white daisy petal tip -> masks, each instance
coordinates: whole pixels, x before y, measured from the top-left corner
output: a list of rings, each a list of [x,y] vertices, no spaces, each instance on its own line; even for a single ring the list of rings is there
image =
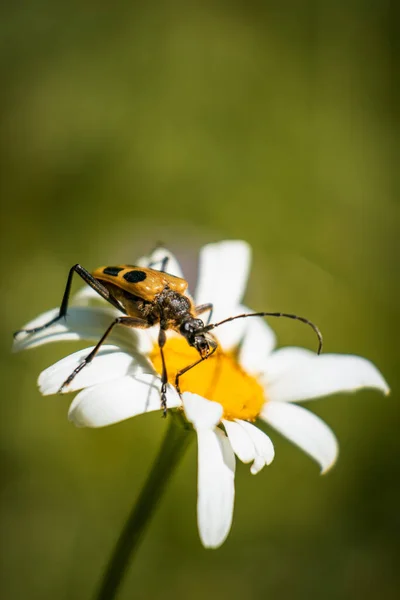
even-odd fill
[[[250,469],[252,474],[256,474],[262,470],[265,465],[270,465],[274,458],[274,447],[270,439],[264,432],[254,425],[248,422],[238,419],[234,421],[229,421],[225,419],[222,422],[226,431],[233,450],[238,458],[244,463],[253,463]]]
[[[266,464],[265,460],[261,457],[259,455],[254,461],[250,468],[250,471],[252,475],[256,475],[257,474],[263,469]]]
[[[326,354],[316,355],[301,348],[288,348],[279,349],[271,354],[265,374],[266,390],[267,396],[271,402],[296,402],[310,400],[338,393],[352,393],[364,389],[376,389],[386,395],[390,393],[389,386],[376,366],[369,360],[356,355],[334,354]]]
[[[30,335],[26,334],[22,331],[15,333],[11,348],[11,353],[15,353],[19,352],[25,348],[24,340]]]
[[[251,248],[246,242],[239,240],[229,240],[216,243],[208,244],[201,249],[200,253],[199,272],[195,295],[196,303],[200,304],[212,302],[214,309],[213,318],[217,321],[233,314],[234,308],[240,304],[245,292],[251,261]]]
[[[335,463],[338,455],[338,442],[336,436],[328,425],[319,417],[305,408],[296,404],[280,402],[270,402],[265,405],[260,415],[262,419],[299,447],[320,465],[322,473],[326,473]]]
[[[335,465],[337,461],[339,453],[339,447],[337,443],[336,445],[336,453],[331,457],[330,461],[325,464],[326,465],[321,466],[320,475],[326,475]]]
[[[386,381],[378,370],[379,369],[376,369],[380,379],[380,385],[378,386],[374,386],[374,388],[380,390],[384,395],[385,397],[390,396],[391,392],[391,389]]]
[[[25,349],[31,348],[46,342],[54,331],[54,326],[41,331],[39,335],[28,331],[40,327],[55,318],[59,314],[59,309],[52,309],[41,314],[26,324],[19,330],[15,332],[11,351],[15,353]],[[44,338],[44,341],[41,341],[40,338]]]
[[[256,474],[262,470],[265,465],[269,466],[275,458],[275,450],[272,442],[268,435],[256,426],[246,421],[237,421],[251,438],[254,445],[255,452],[255,456],[253,464],[250,470],[252,474]]]
[[[69,386],[62,386],[62,382],[57,384],[54,380],[50,380],[45,369],[39,376],[37,382],[37,386],[41,395],[45,396],[56,395],[58,394],[63,395],[76,391],[76,389],[69,389]]]
[[[390,395],[390,387],[379,370],[372,361],[362,357],[353,355],[337,355],[348,359],[349,363],[353,361],[355,373],[358,374],[359,381],[355,385],[353,391],[355,392],[364,389],[375,389],[382,392],[386,396]]]

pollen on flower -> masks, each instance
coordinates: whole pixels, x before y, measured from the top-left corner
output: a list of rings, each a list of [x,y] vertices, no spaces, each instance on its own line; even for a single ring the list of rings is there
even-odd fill
[[[246,373],[237,362],[233,353],[225,353],[219,348],[212,356],[184,374],[180,380],[180,388],[182,392],[190,391],[222,405],[224,409],[223,417],[229,420],[238,419],[253,421],[257,418],[265,401],[264,390],[255,378]],[[176,373],[183,368],[198,360],[199,356],[196,350],[188,345],[186,340],[176,337],[168,338],[164,350],[169,382],[174,386]],[[162,366],[159,347],[155,345],[150,355],[151,360],[157,372],[161,374]]]

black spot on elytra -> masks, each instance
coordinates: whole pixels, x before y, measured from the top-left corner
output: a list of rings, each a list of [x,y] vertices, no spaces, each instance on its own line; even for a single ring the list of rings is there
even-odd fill
[[[133,270],[124,274],[123,277],[127,282],[132,283],[137,283],[141,282],[145,280],[147,276],[146,273],[140,270]]]
[[[113,276],[117,276],[119,272],[123,270],[123,268],[119,267],[112,266],[110,267],[106,267],[103,271],[103,273],[109,275]]]

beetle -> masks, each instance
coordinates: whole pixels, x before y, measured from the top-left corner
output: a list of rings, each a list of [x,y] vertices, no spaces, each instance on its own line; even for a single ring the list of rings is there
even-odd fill
[[[166,330],[174,330],[185,338],[189,345],[195,348],[199,355],[199,359],[179,371],[175,378],[175,387],[180,395],[179,379],[182,375],[209,357],[216,351],[218,344],[215,338],[210,332],[221,325],[240,318],[255,317],[284,317],[298,320],[310,326],[319,338],[318,355],[322,349],[322,335],[316,325],[307,319],[293,314],[278,312],[258,312],[236,315],[215,323],[204,322],[198,315],[208,312],[211,320],[213,305],[209,303],[196,306],[191,298],[187,293],[188,283],[185,279],[167,273],[168,255],[161,262],[161,270],[153,269],[154,262],[147,267],[131,265],[107,266],[97,268],[91,273],[78,263],[70,269],[58,316],[43,325],[30,329],[21,329],[14,334],[15,339],[21,334],[33,334],[45,329],[66,317],[73,276],[77,274],[104,299],[124,315],[116,317],[111,323],[93,349],[62,384],[58,391],[62,392],[85,366],[91,362],[112,330],[117,325],[135,328],[149,328],[159,324],[158,344],[162,362],[161,385],[161,407],[165,417],[167,410],[167,386],[168,380],[167,367],[163,350],[167,339]]]

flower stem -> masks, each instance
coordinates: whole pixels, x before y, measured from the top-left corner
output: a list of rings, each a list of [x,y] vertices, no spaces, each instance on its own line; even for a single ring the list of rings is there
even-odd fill
[[[180,413],[169,411],[169,425],[163,441],[148,478],[122,530],[108,564],[95,600],[111,600],[115,598],[130,561],[140,542],[145,529],[154,513],[169,480],[185,451],[192,437],[192,430],[185,426]]]

